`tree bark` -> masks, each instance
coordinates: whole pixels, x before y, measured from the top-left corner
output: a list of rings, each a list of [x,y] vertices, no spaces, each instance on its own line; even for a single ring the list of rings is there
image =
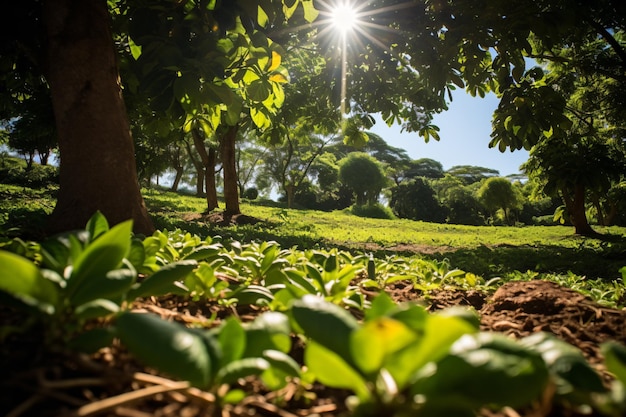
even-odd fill
[[[204,169],[202,162],[196,159],[189,143],[185,141],[187,152],[191,161],[196,171],[196,196],[202,196],[204,193],[204,180],[205,176]]]
[[[46,52],[46,77],[50,86],[58,135],[60,162],[60,187],[56,206],[49,220],[48,232],[59,232],[84,227],[88,219],[99,209],[112,225],[129,219],[134,219],[134,232],[149,234],[155,230],[140,192],[134,155],[134,148],[125,106],[122,96],[106,1],[46,0],[44,4],[44,19],[48,44]]]
[[[222,164],[224,172],[224,188],[225,210],[225,214],[232,215],[241,213],[239,202],[238,187],[236,165],[236,160],[235,143],[238,126],[231,126],[220,138],[220,151]]]
[[[576,234],[586,236],[593,236],[597,234],[590,225],[586,216],[585,205],[585,187],[581,184],[577,184],[574,188],[572,196],[566,192],[562,193],[564,202],[569,214],[570,220],[574,227]]]
[[[219,207],[217,196],[215,176],[215,150],[211,148],[207,151],[205,147],[203,138],[197,128],[193,128],[191,131],[195,147],[199,155],[202,162],[204,174],[205,193],[207,204],[207,213]]]

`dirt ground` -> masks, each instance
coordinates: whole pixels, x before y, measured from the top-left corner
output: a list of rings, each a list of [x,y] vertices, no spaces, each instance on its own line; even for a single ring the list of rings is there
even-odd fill
[[[0,414],[8,417],[27,416],[99,416],[144,417],[150,416],[173,417],[219,416],[223,417],[264,416],[290,417],[301,416],[335,417],[346,415],[344,401],[349,392],[313,385],[304,390],[296,384],[290,384],[280,392],[268,393],[254,380],[242,380],[243,389],[254,393],[238,404],[215,411],[213,394],[195,389],[163,377],[137,363],[118,346],[101,350],[93,356],[70,356],[62,354],[50,354],[41,344],[41,335],[36,329],[18,337],[12,335],[0,348],[0,367],[3,375],[0,390]],[[398,302],[410,300],[424,303],[433,311],[454,305],[471,306],[480,314],[482,330],[493,330],[518,338],[540,331],[550,332],[580,349],[607,382],[612,378],[600,366],[602,359],[597,345],[609,339],[626,344],[626,311],[603,307],[573,291],[549,282],[509,282],[490,295],[474,291],[437,291],[426,296],[401,282],[390,288],[391,295]],[[151,299],[135,305],[135,309],[146,310],[180,322],[204,322],[212,315],[220,317],[236,313],[244,320],[253,318],[259,312],[252,309],[230,310],[214,305],[196,303],[171,297]],[[23,325],[22,318],[7,308],[0,308],[0,325]],[[483,415],[493,417],[531,417],[520,410],[505,410],[498,413],[484,411]],[[546,416],[561,417],[577,415],[552,409]],[[293,355],[298,359],[302,347],[295,344]]]

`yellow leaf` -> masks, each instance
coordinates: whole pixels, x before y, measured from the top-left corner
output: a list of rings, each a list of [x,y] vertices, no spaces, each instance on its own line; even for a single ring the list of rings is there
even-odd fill
[[[279,73],[272,74],[269,78],[270,81],[280,83],[288,83],[289,81],[283,74]]]
[[[267,71],[273,71],[279,67],[281,63],[281,55],[276,52],[277,51],[272,51],[271,62],[270,66]]]

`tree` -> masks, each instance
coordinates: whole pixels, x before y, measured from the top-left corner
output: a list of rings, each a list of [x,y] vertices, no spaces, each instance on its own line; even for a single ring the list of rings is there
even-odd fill
[[[31,98],[17,103],[13,114],[13,118],[8,124],[8,145],[19,153],[25,155],[28,169],[33,165],[35,155],[39,155],[41,165],[47,165],[49,156],[53,150],[57,148],[57,134],[54,123],[54,115],[48,89],[43,86],[39,86],[39,90],[32,92]]]
[[[500,177],[493,177],[485,180],[477,192],[477,197],[486,208],[494,215],[497,210],[502,210],[507,224],[511,225],[511,211],[522,208],[524,199],[521,193],[508,179]]]
[[[106,2],[78,2],[66,0],[28,0],[9,4],[3,11],[2,68],[17,68],[17,73],[3,74],[0,79],[7,88],[5,95],[13,103],[44,75],[46,83],[50,86],[61,157],[60,186],[57,203],[50,220],[50,231],[82,227],[95,210],[101,210],[112,225],[132,217],[136,232],[150,233],[153,228],[139,189],[128,119],[121,92],[110,17]],[[138,57],[144,52],[158,50],[161,60],[144,64],[163,67],[178,63],[169,43],[157,36],[156,29],[170,23],[168,19],[160,20],[154,10],[183,10],[186,14],[176,23],[197,18],[202,10],[212,23],[204,26],[222,35],[240,15],[246,31],[253,32],[255,24],[267,25],[268,21],[276,19],[282,9],[273,4],[260,7],[233,1],[216,6],[212,3],[162,1],[152,10],[140,16],[133,7],[142,2],[108,3],[114,8],[115,23],[124,22],[113,26],[132,32],[146,26],[153,42],[141,49],[133,33],[122,43]],[[153,74],[143,73],[145,81],[152,84],[152,99],[166,101],[173,85],[165,83]],[[312,2],[298,0],[285,9],[291,15],[301,4],[309,21],[315,17]],[[203,61],[228,67],[229,62],[215,60],[208,53],[217,49],[217,43],[206,42]],[[189,39],[198,33],[170,31],[167,36]],[[5,105],[2,114],[13,109]],[[20,29],[12,32],[7,29],[16,27]]]
[[[445,214],[444,210],[435,197],[435,192],[425,179],[418,177],[413,179],[405,181],[391,189],[390,207],[398,217],[431,222],[443,222],[445,218]]]
[[[447,174],[454,176],[460,179],[467,185],[475,183],[487,178],[499,176],[499,171],[492,169],[483,167],[467,165],[460,165],[458,166],[454,166],[447,170],[446,173]]]
[[[353,152],[339,162],[339,175],[341,182],[351,189],[355,197],[355,203],[358,205],[373,204],[377,202],[380,193],[387,181],[381,164],[371,156],[365,153],[359,152]]]
[[[105,2],[78,2],[67,0],[46,0],[43,5],[43,20],[48,43],[45,52],[46,68],[45,75],[50,87],[59,141],[60,163],[60,187],[56,205],[49,222],[49,231],[61,231],[83,226],[96,210],[100,210],[112,224],[133,218],[135,232],[151,233],[154,229],[140,193],[134,157],[134,148],[125,106],[121,92],[108,10]]]

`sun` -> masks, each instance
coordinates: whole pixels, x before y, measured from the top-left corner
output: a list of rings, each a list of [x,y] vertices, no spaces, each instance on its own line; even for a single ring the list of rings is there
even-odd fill
[[[334,27],[344,34],[354,30],[358,22],[358,15],[356,10],[350,3],[344,2],[334,7],[330,12],[330,19]]]

